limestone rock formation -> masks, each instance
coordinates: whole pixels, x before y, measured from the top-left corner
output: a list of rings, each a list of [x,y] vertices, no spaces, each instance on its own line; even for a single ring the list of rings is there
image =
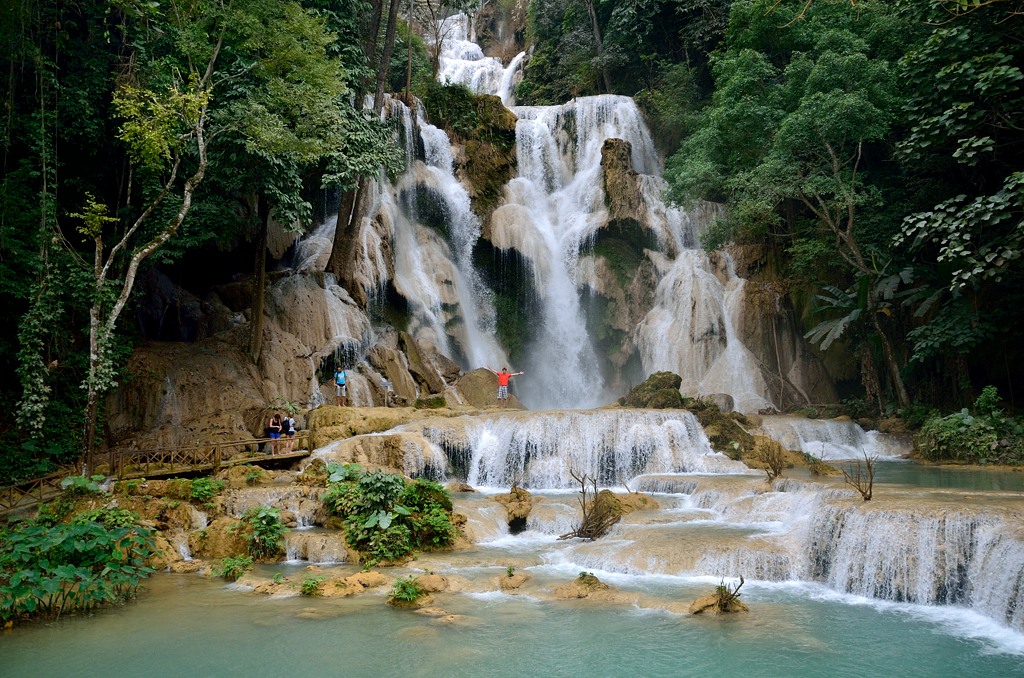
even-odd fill
[[[498,582],[499,588],[503,591],[512,591],[520,589],[530,578],[529,575],[521,573],[514,573],[510,575],[506,574],[498,576]]]
[[[518,524],[524,526],[529,515],[533,508],[535,500],[533,496],[525,489],[518,487],[513,487],[509,493],[500,495],[494,495],[493,500],[505,506],[507,513],[507,518],[509,525]]]
[[[227,557],[238,556],[247,552],[247,544],[240,530],[237,529],[239,522],[236,518],[222,517],[215,520],[203,530],[190,533],[188,543],[190,550],[194,557],[210,560],[217,560]]]
[[[497,378],[493,372],[484,368],[478,368],[463,375],[457,382],[457,386],[465,402],[472,407],[481,408],[498,407],[497,392]],[[510,393],[508,401],[503,407],[514,409],[524,409],[516,396]]]
[[[631,157],[632,145],[623,139],[609,138],[604,141],[601,151],[601,165],[603,173],[603,184],[610,221],[627,220],[635,222],[640,218],[642,203],[638,172],[633,169]]]
[[[597,599],[608,599],[614,596],[609,596],[612,591],[611,587],[598,579],[594,574],[583,572],[575,579],[554,589],[554,597],[562,599],[582,599],[586,598]]]
[[[682,380],[678,375],[668,372],[656,372],[649,377],[641,384],[631,389],[627,395],[619,399],[619,404],[628,407],[647,408],[651,409],[682,408],[685,403],[679,390]]]

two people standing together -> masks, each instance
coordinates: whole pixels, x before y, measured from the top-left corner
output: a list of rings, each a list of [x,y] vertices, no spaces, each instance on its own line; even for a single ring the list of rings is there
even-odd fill
[[[272,454],[277,454],[280,450],[280,440],[283,434],[286,438],[285,449],[285,453],[290,453],[293,449],[295,444],[296,426],[296,420],[290,415],[283,416],[279,413],[275,412],[268,423],[267,430],[267,436],[271,439],[270,443]]]

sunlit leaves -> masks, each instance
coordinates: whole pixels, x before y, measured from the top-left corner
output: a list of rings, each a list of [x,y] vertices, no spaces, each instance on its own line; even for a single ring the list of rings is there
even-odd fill
[[[169,86],[164,91],[155,91],[125,83],[115,90],[113,100],[116,113],[122,120],[117,137],[126,144],[130,156],[142,166],[152,169],[158,169],[169,163],[181,144],[199,121],[200,112],[209,102],[212,93],[200,86],[197,75],[193,74],[189,81],[181,87]]]

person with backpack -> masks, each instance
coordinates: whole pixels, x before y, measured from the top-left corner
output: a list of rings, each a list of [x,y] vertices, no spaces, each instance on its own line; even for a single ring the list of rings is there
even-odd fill
[[[294,417],[289,414],[283,419],[282,424],[283,430],[286,437],[285,450],[285,454],[290,453],[294,450],[296,431],[296,423]]]
[[[347,388],[346,384],[347,378],[347,372],[340,366],[338,366],[335,371],[334,377],[336,385],[336,405],[343,407],[347,405]]]

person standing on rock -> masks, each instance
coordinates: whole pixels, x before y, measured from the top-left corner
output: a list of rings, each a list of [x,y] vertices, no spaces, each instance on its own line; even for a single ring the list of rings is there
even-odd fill
[[[508,387],[511,376],[512,377],[526,374],[522,371],[514,373],[509,373],[507,367],[503,367],[500,373],[492,368],[487,368],[496,374],[498,379],[498,386],[497,399],[499,407],[507,406],[508,396]]]
[[[347,405],[347,372],[340,366],[338,366],[335,371],[334,377],[336,385],[336,405],[343,407]]]

